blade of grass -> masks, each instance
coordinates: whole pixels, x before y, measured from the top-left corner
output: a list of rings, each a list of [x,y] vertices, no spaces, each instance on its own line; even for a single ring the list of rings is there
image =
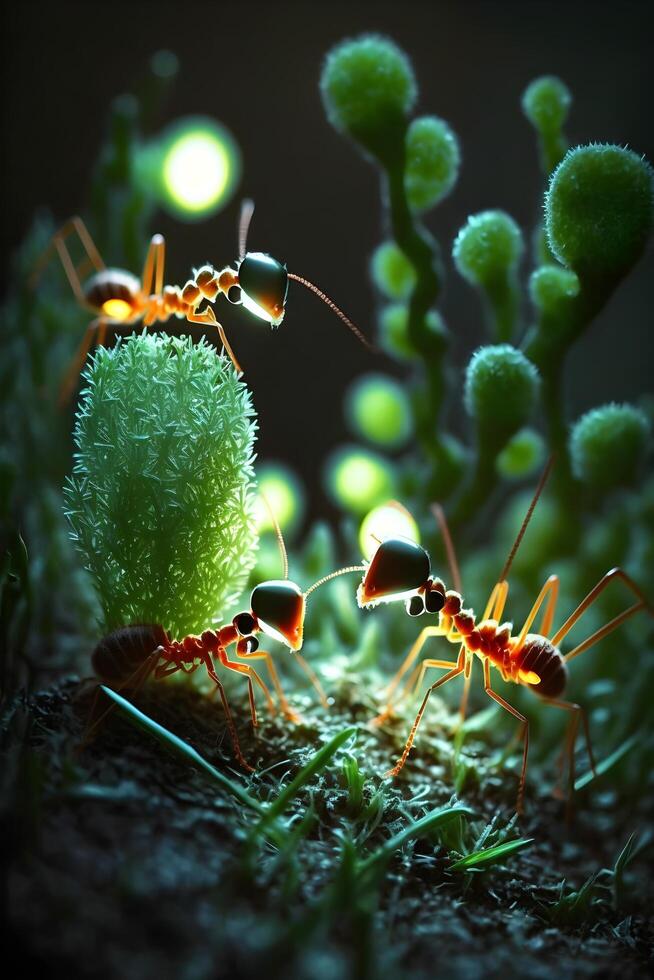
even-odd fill
[[[386,860],[407,841],[413,838],[418,837],[448,822],[458,816],[466,816],[471,815],[475,812],[464,805],[447,806],[431,812],[420,819],[410,824],[400,832],[391,838],[360,863],[360,870],[364,871],[379,865]]]
[[[616,765],[640,740],[640,734],[636,733],[627,739],[610,755],[595,767],[595,775],[591,769],[576,780],[574,785],[575,793],[589,785],[594,779],[600,777]]]
[[[342,731],[335,736],[313,756],[297,775],[282,791],[272,804],[267,807],[259,826],[265,822],[278,817],[282,814],[301,789],[310,779],[324,768],[339,748],[357,733],[357,727],[350,727]]]
[[[232,781],[204,759],[192,746],[146,715],[123,697],[102,684],[100,689],[113,701],[128,720],[137,727],[156,738],[166,749],[207,773],[220,787],[249,809],[260,815],[266,812],[264,806],[251,796],[236,783]]]
[[[534,839],[516,839],[470,854],[451,865],[449,870],[467,871],[487,867],[500,861],[510,855],[530,845]]]

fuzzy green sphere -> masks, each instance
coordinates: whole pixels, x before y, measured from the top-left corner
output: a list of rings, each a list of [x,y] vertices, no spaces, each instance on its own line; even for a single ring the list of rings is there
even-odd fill
[[[405,187],[409,206],[416,211],[423,211],[433,206],[450,192],[457,180],[460,163],[460,153],[457,139],[447,123],[436,117],[424,117],[414,120],[409,126],[406,136]]]
[[[465,405],[470,415],[476,420],[478,428],[493,443],[503,443],[526,423],[535,405],[540,379],[537,369],[519,350],[508,344],[482,347],[475,352],[467,368],[465,384]]]
[[[250,393],[242,382],[238,381],[230,361],[205,343],[144,333],[112,348],[99,347],[87,370],[74,432],[76,448],[74,471],[63,491],[73,538],[94,581],[102,605],[106,630],[133,623],[162,624],[176,639],[206,629],[216,622],[241,593],[255,559],[257,536],[254,515],[253,456],[255,425]]]
[[[600,490],[606,490],[633,483],[647,452],[650,430],[645,414],[633,405],[611,403],[590,411],[580,418],[573,428],[570,440],[570,449],[574,474],[586,484]]]
[[[400,446],[406,442],[412,430],[410,407],[408,399],[404,389],[398,382],[386,375],[375,373],[369,373],[355,380],[346,393],[346,414],[356,434],[382,447],[392,448]]]
[[[320,81],[323,102],[329,120],[337,130],[345,131],[365,144],[388,131],[411,110],[417,96],[417,87],[411,63],[405,53],[391,40],[382,36],[372,34],[341,42],[329,52],[325,61]]]
[[[605,144],[594,144],[577,148],[568,152],[553,174],[545,199],[546,227],[551,251],[562,264],[574,270],[580,278],[617,280],[626,274],[643,252],[652,225],[653,205],[652,167],[636,153],[621,147]]]
[[[560,303],[572,299],[578,295],[580,286],[579,281],[574,272],[554,265],[545,265],[535,270],[532,274],[529,281],[529,288],[530,296],[534,305],[545,312],[554,312]]]
[[[570,91],[562,80],[554,76],[543,76],[533,81],[524,92],[522,99],[522,105],[524,113],[537,130],[544,133],[555,133],[559,131],[567,118],[572,99]]]
[[[403,253],[393,241],[387,241],[378,246],[372,256],[370,269],[372,278],[375,284],[388,299],[405,299],[409,297],[415,284],[416,276],[412,265]]]
[[[393,497],[395,484],[393,468],[382,456],[361,447],[349,445],[341,447],[331,454],[325,466],[326,488],[333,501],[338,505],[356,514],[363,515],[374,506]]]
[[[490,210],[469,217],[467,223],[459,232],[453,246],[453,257],[458,270],[462,276],[475,285],[486,285],[506,275],[516,267],[524,248],[522,234],[517,224],[508,214],[499,210]]]

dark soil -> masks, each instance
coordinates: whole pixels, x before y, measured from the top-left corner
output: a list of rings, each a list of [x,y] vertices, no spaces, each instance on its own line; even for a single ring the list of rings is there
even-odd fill
[[[646,802],[619,801],[606,783],[584,802],[571,826],[566,826],[564,805],[529,782],[527,814],[509,836],[534,837],[532,846],[485,873],[465,875],[448,870],[453,858],[435,838],[413,841],[393,857],[376,892],[356,902],[344,876],[343,837],[356,838],[362,855],[426,812],[449,801],[452,791],[446,764],[413,754],[402,778],[385,792],[383,814],[376,828],[352,812],[339,756],[300,793],[287,817],[296,822],[312,805],[316,822],[290,853],[280,854],[266,841],[246,842],[254,816],[216,788],[206,774],[167,754],[159,743],[114,714],[90,743],[79,748],[92,701],[88,685],[71,678],[10,706],[4,719],[4,859],[11,949],[26,963],[41,964],[50,976],[152,980],[228,977],[342,978],[346,976],[467,977],[643,977],[651,967],[652,933],[647,921],[653,900],[645,852],[628,869],[620,908],[614,910],[608,888],[575,920],[557,921],[553,907],[565,878],[567,891],[578,888],[592,873],[611,866],[632,830],[648,828]],[[254,735],[244,715],[236,714],[245,753],[258,771],[250,778],[235,767],[219,707],[195,691],[160,683],[138,698],[140,708],[190,743],[213,764],[263,801],[274,798],[298,767],[339,729],[358,722],[362,727],[352,752],[370,777],[364,788],[364,804],[371,804],[395,750],[392,733],[366,730],[371,711],[344,688],[330,714],[307,706],[303,725],[265,717]],[[480,829],[500,809],[509,820],[516,777],[496,772],[462,791],[461,798],[475,810]]]

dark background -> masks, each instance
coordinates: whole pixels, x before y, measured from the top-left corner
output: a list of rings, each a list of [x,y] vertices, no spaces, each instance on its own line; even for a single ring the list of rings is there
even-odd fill
[[[108,107],[114,95],[139,88],[152,53],[167,47],[179,56],[181,69],[161,122],[197,112],[221,119],[235,135],[243,152],[244,170],[240,191],[225,211],[202,223],[184,225],[160,213],[151,230],[164,232],[168,245],[167,281],[184,283],[191,268],[207,261],[219,267],[234,260],[239,197],[249,194],[258,202],[249,244],[288,262],[289,268],[319,283],[371,337],[376,303],[367,273],[368,255],[383,236],[377,172],[325,120],[317,84],[324,54],[337,40],[369,30],[389,34],[411,56],[421,91],[417,111],[447,118],[462,142],[463,165],[456,191],[426,219],[447,253],[448,282],[443,309],[453,335],[453,362],[461,369],[484,335],[477,298],[450,267],[450,242],[470,212],[491,207],[505,208],[527,232],[533,225],[543,196],[534,135],[520,111],[520,95],[529,81],[541,73],[558,73],[573,90],[574,103],[567,129],[571,142],[606,141],[624,144],[654,160],[651,120],[652,55],[646,3],[498,3],[476,2],[349,4],[55,3],[48,8],[26,2],[4,6],[3,284],[6,288],[9,255],[27,231],[35,208],[46,205],[58,221],[83,210],[91,171],[104,133]],[[351,379],[366,369],[386,370],[402,378],[402,369],[381,355],[373,359],[314,297],[292,283],[286,319],[278,333],[229,307],[221,315],[252,388],[260,419],[259,456],[282,459],[296,467],[309,486],[314,515],[328,509],[318,478],[326,453],[349,436],[341,410],[343,391]],[[568,388],[573,417],[601,401],[635,399],[651,385],[651,250],[574,352],[569,363]]]

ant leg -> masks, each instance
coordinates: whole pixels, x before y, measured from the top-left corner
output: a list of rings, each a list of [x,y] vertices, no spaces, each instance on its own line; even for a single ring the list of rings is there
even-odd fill
[[[150,675],[155,672],[163,650],[159,646],[124,682],[117,684],[118,691],[131,690],[134,697],[138,694]],[[80,749],[87,745],[92,735],[100,726],[116,710],[116,705],[112,703],[101,713],[99,717],[93,720],[100,694],[100,686],[98,686],[95,693],[88,723],[80,745]]]
[[[105,265],[95,244],[82,219],[75,215],[55,233],[49,245],[37,262],[30,278],[30,285],[34,288],[48,260],[53,248],[57,251],[72,290],[77,300],[81,305],[85,305],[85,299],[79,277],[79,269],[74,265],[64,241],[74,231],[86,253],[87,258],[82,265],[89,263],[98,271],[104,270]]]
[[[652,616],[653,612],[643,593],[633,580],[621,568],[617,567],[607,572],[555,634],[549,640],[556,648],[587,609],[616,577],[621,579],[625,584],[637,597],[639,601],[620,614],[567,654],[564,659],[568,661],[577,656],[609,634],[640,609],[646,609]]]
[[[239,651],[237,646],[237,655],[243,659],[250,660],[265,660],[274,687],[277,693],[282,712],[287,719],[298,724],[301,720],[300,716],[292,709],[285,695],[277,672],[270,653],[260,650],[250,653]]]
[[[242,375],[243,371],[228,341],[223,327],[216,319],[212,308],[207,306],[203,312],[199,313],[192,311],[187,314],[187,321],[192,323],[201,324],[207,324],[215,326],[218,332],[221,344],[232,362],[237,375]]]
[[[430,637],[443,636],[445,631],[439,626],[429,626],[422,629],[420,633],[403,662],[386,689],[385,698],[387,703],[381,713],[372,720],[371,724],[382,724],[392,713],[392,698],[404,675],[411,667],[419,655],[425,643]],[[406,689],[401,697],[407,693]]]
[[[250,766],[243,756],[236,728],[223,685],[216,673],[208,653],[205,653],[201,658],[209,676],[216,686],[221,699],[231,740],[234,753],[239,763],[249,772],[255,772],[254,767]]]
[[[480,621],[482,622],[490,618],[499,621],[503,613],[508,596],[509,588],[509,583],[505,580],[500,580],[493,588]]]
[[[251,693],[250,700],[251,710],[253,714],[253,724],[256,728],[258,724],[256,717],[256,711],[254,707],[254,698],[251,685],[252,680],[256,682],[262,691],[267,701],[270,712],[273,716],[276,711],[274,703],[269,689],[255,669],[249,666],[230,660],[224,647],[219,647],[216,652],[222,664],[229,669],[247,676],[250,683],[250,689]]]
[[[60,406],[65,405],[69,400],[76,385],[87,355],[93,346],[103,346],[109,321],[99,318],[89,324],[72,362],[64,377],[60,387],[58,401]]]
[[[592,772],[596,775],[595,763],[592,748],[587,716],[585,711],[579,704],[555,699],[545,699],[546,704],[566,710],[571,713],[566,739],[564,752],[568,757],[568,772],[570,797],[574,789],[575,766],[574,751],[580,719],[583,725],[587,750]]]
[[[523,760],[517,799],[516,806],[516,811],[522,814],[526,774],[529,743],[529,724],[527,718],[514,708],[498,694],[492,690],[491,686],[490,669],[490,662],[486,659],[484,662],[484,684],[485,692],[502,707],[522,723],[523,729]]]
[[[551,575],[544,584],[539,595],[525,621],[511,652],[511,657],[516,657],[522,649],[527,635],[536,617],[541,606],[546,602],[541,628],[541,635],[546,637],[550,632],[558,598],[559,586],[559,578],[555,575]]]
[[[464,668],[463,659],[464,652],[462,649],[457,666],[447,673],[432,685],[427,691],[415,719],[408,738],[401,756],[395,766],[385,774],[384,778],[391,778],[397,776],[401,771],[412,748],[418,728],[420,724],[430,697],[434,691],[463,672]]]
[[[318,695],[323,708],[330,709],[330,703],[322,685],[316,673],[302,655],[295,651],[294,658],[310,681]]]
[[[165,241],[163,235],[155,234],[152,238],[147,253],[142,276],[142,291],[145,296],[155,295],[160,296],[163,290],[165,255]]]

